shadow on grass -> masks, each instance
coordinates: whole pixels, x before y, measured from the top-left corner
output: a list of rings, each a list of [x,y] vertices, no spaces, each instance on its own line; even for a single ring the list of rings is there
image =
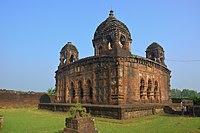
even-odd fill
[[[135,121],[135,122],[138,121],[142,121],[150,119],[152,119],[150,120],[154,119],[155,116],[160,116],[158,115],[148,115],[150,116],[139,117],[123,120],[115,119],[107,118],[95,117],[95,120],[99,122],[107,122],[117,124],[127,124],[131,123]]]

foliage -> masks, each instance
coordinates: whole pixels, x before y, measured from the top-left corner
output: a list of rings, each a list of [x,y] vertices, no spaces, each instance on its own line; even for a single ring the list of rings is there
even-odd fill
[[[141,133],[157,133],[155,132],[162,133],[195,133],[200,132],[199,126],[200,120],[198,117],[185,117],[165,115],[151,115],[153,116],[148,116],[140,118],[137,118],[129,120],[118,120],[102,118],[95,118],[95,127],[99,129],[103,133],[134,133],[132,132]],[[0,132],[3,133],[53,133],[57,132],[65,127],[65,123],[66,113],[60,112],[54,112],[43,110],[39,110],[35,108],[21,108],[15,109],[9,108],[11,109],[0,109],[1,114],[3,114],[5,119],[3,127]]]
[[[48,88],[47,93],[51,95],[51,94],[55,94],[56,93],[56,89],[51,87],[52,88]]]
[[[182,91],[178,89],[171,89],[171,97],[174,98],[188,98],[192,99],[195,105],[200,105],[200,93],[197,93],[197,91],[187,89],[183,89]]]
[[[177,89],[171,89],[171,98],[181,98],[181,90]]]
[[[194,105],[200,105],[200,97],[196,97],[192,98],[193,100]]]
[[[76,118],[77,113],[79,113],[80,116],[86,116],[90,117],[91,115],[88,113],[86,113],[86,109],[82,107],[83,106],[79,103],[77,103],[76,102],[75,107],[71,107],[69,111],[69,115],[68,118]]]
[[[131,53],[131,56],[133,57],[137,56],[135,54]]]
[[[182,98],[189,98],[198,97],[198,95],[197,91],[187,89],[183,89],[182,92]]]
[[[197,91],[187,89],[183,89],[182,91],[178,89],[171,89],[171,97],[174,98],[188,98],[199,97],[199,93],[198,95]]]

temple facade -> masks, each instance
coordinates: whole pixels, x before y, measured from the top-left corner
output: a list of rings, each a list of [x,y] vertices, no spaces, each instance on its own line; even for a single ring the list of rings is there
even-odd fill
[[[56,72],[56,97],[55,101],[59,103],[89,103],[94,104],[117,105],[122,105],[138,103],[166,103],[170,102],[170,71],[165,63],[164,50],[158,43],[154,42],[147,47],[146,52],[146,57],[143,57],[131,54],[131,46],[132,40],[131,35],[126,25],[117,19],[114,15],[113,11],[111,10],[108,18],[99,25],[95,31],[93,41],[92,39],[94,50],[94,56],[79,59],[78,55],[79,53],[77,48],[70,41],[61,49],[60,56],[60,63]]]

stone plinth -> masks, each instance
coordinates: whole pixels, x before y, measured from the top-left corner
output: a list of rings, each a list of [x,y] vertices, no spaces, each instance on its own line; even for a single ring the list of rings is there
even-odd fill
[[[98,132],[95,128],[93,119],[89,117],[81,117],[77,118],[66,118],[66,129],[65,127],[62,133],[98,133]]]

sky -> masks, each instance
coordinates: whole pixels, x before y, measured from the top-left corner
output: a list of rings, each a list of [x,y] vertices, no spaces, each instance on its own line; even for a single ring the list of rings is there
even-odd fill
[[[192,89],[200,92],[200,87],[198,83],[200,82],[200,31],[200,0],[111,0],[26,0],[0,0],[0,89],[9,89],[25,91],[47,91],[48,88],[55,87],[55,72],[59,64],[59,54],[61,49],[67,42],[71,42],[78,48],[79,54],[79,58],[83,58],[94,55],[92,40],[97,26],[107,18],[111,9],[113,10],[116,18],[124,23],[129,28],[132,38],[131,53],[145,57],[145,50],[153,41],[158,43],[165,49],[165,61],[168,67],[171,71],[171,88],[186,89]]]

